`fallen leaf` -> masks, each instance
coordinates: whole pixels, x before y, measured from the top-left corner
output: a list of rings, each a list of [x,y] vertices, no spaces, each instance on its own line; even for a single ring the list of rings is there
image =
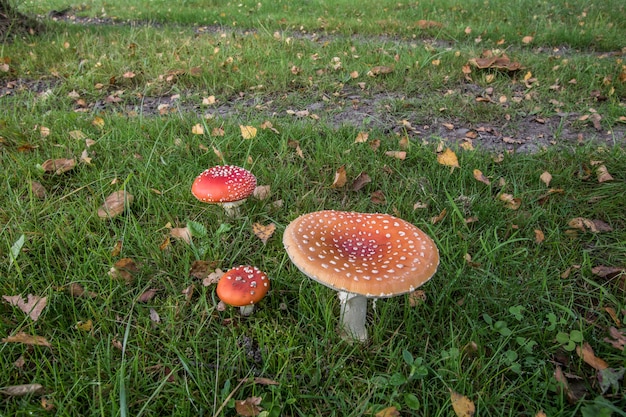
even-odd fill
[[[369,142],[369,144],[370,148],[374,151],[375,151],[379,148],[381,143],[380,139],[376,139]]]
[[[261,397],[250,397],[244,400],[235,401],[235,410],[239,416],[248,417],[254,417],[259,415],[263,409],[260,406],[262,399]]]
[[[44,410],[49,412],[54,410],[55,406],[53,400],[44,396],[45,397],[41,397],[41,401],[40,402],[41,406]]]
[[[512,210],[518,210],[521,205],[521,199],[517,198],[514,198],[511,194],[503,193],[498,196],[498,197],[501,201],[505,202],[506,207]]]
[[[535,243],[540,244],[545,240],[545,236],[543,232],[539,229],[535,229],[534,231],[535,235]]]
[[[202,125],[200,124],[195,124],[191,129],[191,133],[195,135],[203,135],[204,133],[204,129]]]
[[[542,410],[541,410],[536,413],[535,417],[547,417],[546,413]]]
[[[154,288],[150,288],[142,293],[137,299],[137,301],[141,303],[145,303],[152,300],[156,295],[158,291],[158,290]]]
[[[255,188],[252,195],[256,199],[260,201],[267,199],[270,195],[271,193],[271,189],[270,185],[260,185],[256,187]]]
[[[574,393],[569,387],[569,383],[562,370],[560,365],[556,365],[555,371],[554,375],[556,380],[559,384],[560,391],[565,394],[569,403],[572,404],[576,403],[578,400],[577,396]]]
[[[299,145],[299,142],[295,140],[289,139],[287,143],[288,146],[295,149],[295,150],[297,154],[300,158],[304,159],[304,156],[302,151]]]
[[[263,225],[259,223],[254,223],[252,227],[253,228],[253,232],[265,245],[271,237],[275,231],[276,227],[274,223],[271,223],[267,225]]]
[[[182,228],[172,228],[170,231],[170,235],[174,238],[182,241],[188,244],[191,244],[192,240],[192,234],[188,227],[184,227]]]
[[[103,128],[105,124],[104,118],[97,116],[91,121],[92,125],[99,128]]]
[[[16,397],[28,395],[32,394],[37,395],[35,394],[40,394],[44,391],[44,387],[40,384],[24,384],[22,385],[17,385],[4,387],[0,389],[0,393],[9,396]]]
[[[415,307],[420,305],[426,301],[426,295],[425,291],[421,290],[416,290],[408,294],[409,305],[412,307]]]
[[[374,77],[380,75],[384,75],[393,72],[394,68],[389,66],[376,66],[372,68],[367,72],[367,76]]]
[[[611,280],[620,276],[626,276],[626,267],[613,267],[601,265],[592,268],[591,272],[595,275],[605,279]]]
[[[36,345],[40,346],[51,347],[51,344],[43,337],[34,335],[30,335],[23,332],[20,332],[16,334],[2,339],[1,341],[5,343],[20,343],[28,345]]]
[[[341,188],[346,184],[347,180],[347,178],[345,166],[340,166],[335,173],[334,180],[331,186],[331,188]]]
[[[225,136],[225,130],[221,127],[213,127],[211,131],[211,136],[217,137],[221,137]],[[221,152],[217,151],[216,153],[217,148],[213,147],[214,152],[217,154],[220,159],[223,159]]]
[[[577,217],[572,219],[568,223],[569,227],[583,231],[588,231],[593,233],[608,232],[613,231],[612,227],[603,221],[595,219],[593,220],[581,217]]]
[[[487,185],[490,185],[490,180],[486,177],[484,175],[480,170],[476,169],[473,170],[473,175],[476,180],[481,182]]]
[[[576,353],[586,364],[590,366],[597,371],[608,368],[609,364],[602,359],[598,358],[593,351],[593,349],[589,343],[584,342],[582,346],[576,346]]]
[[[372,193],[370,197],[371,202],[375,204],[382,204],[386,203],[386,199],[385,195],[382,190],[377,190]]]
[[[90,319],[85,322],[81,321],[79,321],[75,326],[77,330],[85,331],[86,332],[90,332],[93,328],[93,321]]]
[[[276,386],[281,385],[276,381],[268,378],[262,377],[254,377],[253,379],[253,383],[261,385],[270,386]]]
[[[60,175],[73,169],[76,165],[76,159],[69,159],[61,158],[59,159],[50,159],[45,161],[40,165],[44,172],[48,173],[52,173],[55,175]]]
[[[124,280],[126,284],[132,283],[133,279],[133,274],[139,271],[139,269],[136,264],[132,258],[122,258],[115,263],[110,269],[108,274],[111,278],[116,279],[120,279]]]
[[[615,348],[624,351],[626,344],[626,329],[622,329],[620,330],[612,326],[609,329],[610,338],[605,338],[604,341],[612,345]]]
[[[443,24],[439,22],[428,20],[419,20],[416,22],[416,26],[421,29],[439,28],[443,27]]]
[[[251,126],[239,125],[241,133],[243,139],[251,139],[255,137],[257,133],[257,128]]]
[[[524,36],[521,41],[525,44],[528,44],[532,42],[534,38],[533,36]]]
[[[617,326],[621,326],[621,321],[619,318],[615,309],[611,307],[605,307],[604,310],[606,311]]]
[[[217,284],[219,280],[224,274],[224,273],[221,269],[217,268],[213,272],[209,273],[207,277],[203,279],[203,283],[202,281],[203,286],[209,286],[213,284]]]
[[[460,167],[456,154],[450,148],[446,148],[442,153],[437,154],[437,159],[438,163],[443,165],[452,167],[454,169],[455,167],[458,168]]]
[[[407,159],[406,158],[406,152],[404,151],[386,151],[385,154],[387,156],[398,159],[403,160]]]
[[[439,222],[444,219],[447,214],[447,209],[445,208],[436,216],[431,218],[430,220],[432,224],[435,224]]]
[[[134,196],[123,190],[114,192],[106,197],[104,204],[98,209],[97,213],[98,217],[104,219],[108,218],[112,218],[124,212],[132,203],[134,199]]]
[[[209,275],[209,271],[213,269],[212,263],[207,261],[201,260],[195,260],[192,264],[190,268],[189,275],[193,278],[203,280]]]
[[[609,181],[613,181],[614,179],[608,171],[605,165],[601,165],[596,168],[597,179],[599,183],[607,182]]]
[[[75,282],[73,282],[69,284],[68,289],[69,294],[73,297],[78,298],[82,297],[89,298],[94,298],[98,295],[94,292],[90,291],[85,291],[85,289],[79,284]]]
[[[549,172],[545,171],[540,176],[540,180],[548,187],[552,179],[552,175]]]
[[[472,417],[475,412],[475,406],[473,402],[469,398],[458,393],[450,389],[450,393],[451,401],[452,405],[457,417]]]
[[[19,308],[23,312],[29,316],[33,321],[37,321],[46,306],[47,302],[47,297],[41,297],[30,294],[27,295],[27,300],[24,300],[20,295],[10,296],[5,295],[1,297],[10,304]]]
[[[41,200],[41,199],[45,199],[47,192],[44,186],[40,183],[36,181],[31,181],[30,184],[32,194],[37,198]]]
[[[387,408],[383,409],[375,414],[375,417],[399,417],[400,413],[395,406],[392,406]]]
[[[210,95],[210,96],[202,98],[202,104],[205,105],[212,105],[217,103],[217,101],[214,95]]]
[[[480,58],[471,58],[468,62],[473,65],[480,69],[496,69],[510,71],[516,71],[522,68],[521,64],[518,62],[512,62],[506,54],[502,54],[504,55],[498,56],[493,55]]]
[[[363,188],[366,184],[371,183],[372,181],[369,175],[365,172],[361,172],[355,179],[352,183],[351,187],[352,191],[358,191]]]
[[[80,162],[86,164],[86,165],[90,165],[92,160],[91,156],[90,158],[88,152],[86,149],[82,151],[80,158]]]
[[[356,137],[354,143],[362,143],[367,142],[369,135],[369,133],[367,132],[359,132]]]
[[[160,323],[161,321],[161,320],[159,315],[154,308],[150,308],[149,313],[150,320],[155,323]]]

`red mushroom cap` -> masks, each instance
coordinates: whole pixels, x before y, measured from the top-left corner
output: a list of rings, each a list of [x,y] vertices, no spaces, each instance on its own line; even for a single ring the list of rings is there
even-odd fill
[[[287,252],[293,263],[307,276],[333,289],[375,298],[389,297],[413,291],[431,278],[436,271],[439,263],[439,252],[433,240],[417,227],[406,221],[387,214],[368,214],[327,210],[306,214],[292,221],[284,231],[283,242]]]
[[[240,266],[227,271],[220,279],[216,288],[216,292],[219,298],[225,303],[232,306],[239,307],[255,304],[264,298],[269,289],[269,279],[265,273],[253,266]]]
[[[216,166],[208,169],[201,173],[194,181],[191,190],[192,193],[198,200],[209,203],[226,203],[244,200],[252,194],[256,186],[256,178],[252,173],[245,169],[237,166],[226,165],[224,166]]]

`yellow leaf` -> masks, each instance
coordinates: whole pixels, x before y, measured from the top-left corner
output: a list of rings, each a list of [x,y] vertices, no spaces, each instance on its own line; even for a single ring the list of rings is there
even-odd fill
[[[96,116],[92,121],[92,125],[93,125],[99,128],[103,128],[105,124],[104,119],[100,117]]]
[[[256,128],[252,126],[248,126],[240,125],[241,134],[244,140],[245,139],[251,139],[255,137],[257,133],[257,129]]]
[[[458,159],[455,153],[450,148],[446,148],[443,152],[438,154],[437,157],[437,161],[441,164],[447,166],[459,168],[460,166],[458,162]]]
[[[275,224],[271,223],[267,225],[263,225],[259,223],[254,223],[252,227],[253,227],[253,232],[265,245],[273,234],[276,228]]]
[[[487,185],[490,185],[490,180],[486,177],[484,175],[480,170],[476,169],[473,170],[473,175],[476,180],[481,182]]]
[[[90,319],[85,322],[80,321],[76,324],[76,328],[79,330],[88,332],[92,330],[93,328],[93,323],[91,319]]]
[[[608,171],[605,165],[600,165],[596,170],[598,181],[600,183],[611,181],[614,179]]]
[[[548,187],[552,179],[552,175],[548,172],[546,171],[542,173],[540,177],[541,181]]]
[[[195,135],[203,135],[204,133],[204,129],[202,125],[200,124],[194,124],[196,125],[192,126],[191,133]]]
[[[472,417],[475,412],[475,406],[473,402],[469,398],[458,393],[450,389],[451,401],[452,405],[455,412],[458,417]]]
[[[343,187],[346,183],[347,182],[347,178],[345,166],[342,166],[336,171],[334,180],[332,186],[331,184],[331,188],[339,188]]]
[[[384,409],[375,414],[375,417],[398,417],[401,415],[400,414],[396,407],[392,406]]]
[[[355,143],[362,143],[367,142],[369,135],[369,133],[367,132],[359,132],[354,142]]]

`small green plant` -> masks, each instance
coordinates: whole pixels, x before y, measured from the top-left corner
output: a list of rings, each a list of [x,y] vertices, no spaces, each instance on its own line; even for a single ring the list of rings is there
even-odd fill
[[[568,333],[562,332],[558,332],[556,336],[556,341],[567,351],[573,351],[578,344],[582,343],[583,339],[583,334],[578,330],[572,330]]]

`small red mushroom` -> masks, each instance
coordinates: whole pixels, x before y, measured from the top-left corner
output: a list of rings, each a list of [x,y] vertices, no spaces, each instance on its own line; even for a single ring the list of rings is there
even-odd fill
[[[225,210],[228,215],[232,217],[238,214],[237,207],[243,203],[253,192],[256,186],[256,178],[252,173],[245,169],[240,167],[229,165],[215,166],[204,171],[194,180],[191,189],[192,194],[199,200],[203,202],[221,205]]]
[[[264,298],[268,291],[270,286],[268,276],[256,267],[252,266],[240,266],[231,269],[222,276],[217,285],[216,292],[219,298],[226,304],[240,308],[240,313],[244,316],[250,315],[254,309],[254,305]]]

